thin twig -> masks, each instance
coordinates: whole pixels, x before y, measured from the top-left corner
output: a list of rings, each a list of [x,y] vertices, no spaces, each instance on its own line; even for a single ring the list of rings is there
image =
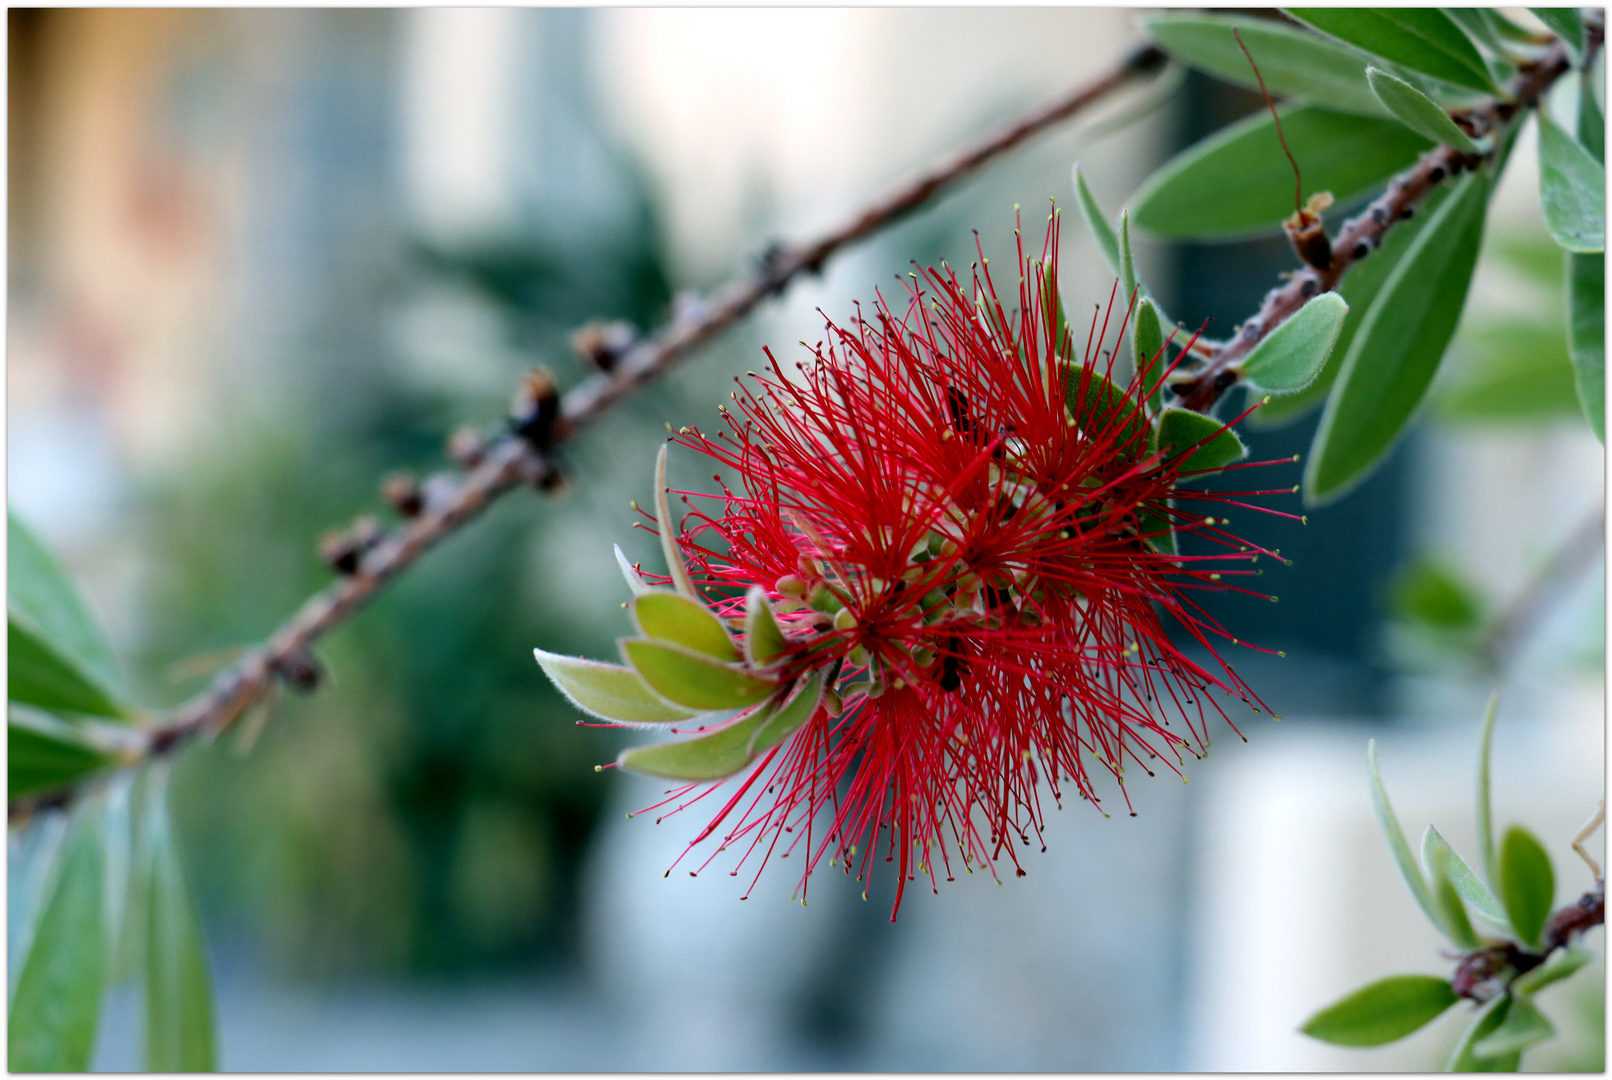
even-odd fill
[[[1391,178],[1385,191],[1360,214],[1346,222],[1331,243],[1331,257],[1326,266],[1307,266],[1293,273],[1286,284],[1268,292],[1256,314],[1241,325],[1232,340],[1210,344],[1211,358],[1176,387],[1182,406],[1201,412],[1210,409],[1240,379],[1235,367],[1267,335],[1294,314],[1313,296],[1336,289],[1348,269],[1380,247],[1385,235],[1398,222],[1411,216],[1418,205],[1445,179],[1482,164],[1482,158],[1469,156],[1449,146],[1440,146],[1424,154],[1416,165]],[[1452,116],[1476,136],[1500,131],[1508,120],[1535,104],[1542,93],[1571,68],[1566,48],[1559,42],[1538,61],[1521,69],[1511,82],[1506,100],[1495,99]],[[1591,25],[1590,52],[1601,43],[1599,26]]]
[[[1478,655],[1484,665],[1492,671],[1498,670],[1527,639],[1555,600],[1605,554],[1605,504],[1599,502],[1577,525],[1511,601],[1489,624],[1478,646]]]
[[[1136,49],[1108,73],[973,146],[954,154],[865,208],[848,221],[814,241],[773,249],[754,272],[724,287],[704,303],[685,305],[662,330],[627,349],[604,373],[594,375],[565,395],[553,423],[540,436],[500,436],[451,492],[437,494],[401,529],[361,555],[353,572],[312,597],[265,643],[252,649],[167,720],[146,730],[143,742],[122,755],[126,766],[168,753],[197,736],[213,737],[228,728],[297,664],[304,663],[313,642],[342,623],[440,540],[464,525],[494,500],[521,485],[544,485],[558,473],[547,452],[584,428],[612,405],[682,359],[688,352],[730,327],[804,273],[815,273],[839,250],[886,227],[1028,139],[1102,101],[1136,79],[1162,67],[1166,56],[1149,44]],[[9,802],[10,818],[69,802],[75,789],[68,788]]]

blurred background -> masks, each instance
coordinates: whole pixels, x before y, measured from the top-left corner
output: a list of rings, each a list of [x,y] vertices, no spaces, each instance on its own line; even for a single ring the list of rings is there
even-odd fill
[[[1540,225],[1530,131],[1501,191],[1446,390],[1367,485],[1301,525],[1259,520],[1246,530],[1294,561],[1269,575],[1281,603],[1222,601],[1214,612],[1241,637],[1288,652],[1238,668],[1285,719],[1223,732],[1185,786],[1161,779],[1138,790],[1139,818],[1059,813],[1024,880],[971,880],[889,911],[829,882],[802,909],[776,869],[746,904],[728,875],[661,877],[699,822],[624,818],[658,795],[654,782],[590,768],[619,751],[614,733],[579,728],[531,660],[531,648],[609,656],[626,597],[607,545],[655,562],[627,506],[644,497],[663,426],[705,421],[766,343],[783,354],[919,261],[968,257],[977,227],[988,255],[1009,256],[1015,203],[1038,230],[1049,196],[1068,206],[1075,160],[1109,213],[1169,154],[1261,104],[1243,91],[1194,76],[1161,108],[1121,131],[1060,127],[804,281],[569,445],[563,495],[512,494],[319,648],[334,684],[181,759],[176,809],[219,980],[222,1065],[241,1071],[920,1070],[1412,1070],[1438,1066],[1459,1032],[1456,1012],[1386,1052],[1328,1048],[1293,1031],[1308,1013],[1371,977],[1446,967],[1376,833],[1365,784],[1365,739],[1379,739],[1387,782],[1408,829],[1430,823],[1471,853],[1471,785],[1482,700],[1501,686],[1496,812],[1547,839],[1565,901],[1591,881],[1566,844],[1604,791],[1603,569],[1580,574],[1501,679],[1462,660],[1467,611],[1503,607],[1601,500],[1604,453],[1558,385],[1527,410],[1486,406],[1520,362],[1567,367],[1560,263]],[[1133,12],[1114,10],[14,10],[9,11],[7,497],[65,557],[150,704],[176,704],[327,580],[314,539],[379,504],[374,486],[391,468],[444,469],[443,438],[460,422],[495,429],[521,371],[540,361],[570,385],[585,373],[566,341],[589,318],[657,326],[681,289],[705,290],[750,267],[772,240],[806,238],[946,151],[1102,71],[1138,40]],[[1143,274],[1176,317],[1226,333],[1293,260],[1281,239],[1185,248],[1140,240]],[[1601,1069],[1604,967],[1542,1000],[1565,1036],[1528,1059],[1530,1069]],[[1064,218],[1063,281],[1072,308],[1105,300],[1112,282],[1075,215]],[[138,999],[114,995],[97,1066],[138,1067]],[[1258,458],[1305,451],[1315,414],[1251,433]],[[673,484],[698,485],[693,464],[673,461]]]

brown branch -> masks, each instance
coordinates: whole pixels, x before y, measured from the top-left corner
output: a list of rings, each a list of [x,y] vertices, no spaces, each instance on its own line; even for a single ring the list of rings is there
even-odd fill
[[[1450,985],[1457,995],[1481,1003],[1490,1001],[1504,993],[1517,978],[1542,965],[1556,950],[1568,948],[1575,938],[1604,923],[1605,881],[1598,877],[1594,886],[1574,902],[1559,909],[1551,915],[1542,932],[1542,949],[1537,952],[1524,948],[1513,942],[1493,944],[1463,954],[1458,960]]]
[[[1241,379],[1234,365],[1245,358],[1261,340],[1295,313],[1312,297],[1337,288],[1348,269],[1380,247],[1386,233],[1398,222],[1410,218],[1419,204],[1442,182],[1482,163],[1482,158],[1469,156],[1446,145],[1424,153],[1416,165],[1391,178],[1385,191],[1360,214],[1346,221],[1330,245],[1330,256],[1323,265],[1308,265],[1291,275],[1287,283],[1268,292],[1256,314],[1240,326],[1231,341],[1211,343],[1209,360],[1175,387],[1181,406],[1201,412],[1211,409],[1221,396]],[[1538,61],[1522,68],[1512,81],[1505,100],[1495,99],[1451,116],[1475,136],[1500,132],[1514,116],[1535,105],[1542,93],[1571,68],[1566,47],[1559,42]],[[1601,43],[1599,25],[1591,25],[1590,52]]]
[[[1150,44],[1134,50],[1108,73],[975,145],[954,154],[868,206],[844,224],[811,242],[773,249],[754,272],[726,286],[704,303],[685,304],[659,332],[608,357],[608,367],[556,400],[548,383],[529,377],[523,392],[527,406],[509,433],[496,439],[473,468],[448,490],[428,491],[420,508],[401,531],[366,548],[351,546],[336,560],[351,572],[309,600],[265,643],[255,647],[165,721],[147,729],[139,743],[122,753],[128,766],[170,752],[197,736],[214,737],[240,718],[280,680],[307,686],[318,680],[309,649],[320,636],[337,627],[440,540],[462,526],[498,497],[522,485],[548,486],[559,476],[548,452],[605,412],[609,407],[682,359],[688,352],[736,323],[803,274],[819,272],[826,260],[841,249],[888,226],[995,159],[1056,124],[1074,116],[1163,65],[1165,54]],[[11,818],[70,801],[76,789],[69,788],[10,801]]]
[[[1605,554],[1605,507],[1603,502],[1584,517],[1506,607],[1489,624],[1478,646],[1478,657],[1489,670],[1498,670],[1533,631],[1544,614],[1561,594]]]

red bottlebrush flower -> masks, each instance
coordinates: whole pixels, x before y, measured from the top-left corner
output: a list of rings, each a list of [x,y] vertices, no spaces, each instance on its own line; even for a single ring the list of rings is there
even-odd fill
[[[1207,492],[1182,485],[1243,455],[1240,442],[1218,420],[1150,406],[1166,376],[1163,349],[1148,370],[1116,383],[1113,355],[1102,350],[1110,320],[1094,321],[1079,363],[1057,299],[1055,215],[1039,262],[1021,255],[1017,306],[1003,305],[985,266],[964,282],[948,267],[916,275],[901,317],[881,300],[845,328],[828,323],[828,339],[791,372],[776,360],[741,393],[715,439],[686,427],[675,440],[735,472],[742,488],[707,497],[712,512],[692,511],[675,541],[663,535],[683,600],[640,601],[636,614],[647,639],[676,637],[656,611],[698,599],[723,624],[743,626],[742,647],[713,631],[709,652],[733,684],[738,718],[707,717],[714,735],[625,754],[623,764],[687,781],[659,805],[681,809],[721,789],[700,780],[750,770],[693,844],[740,850],[739,866],[797,854],[806,860],[800,886],[825,857],[868,886],[880,862],[894,864],[896,910],[906,883],[1009,860],[1021,876],[1017,847],[1041,836],[1044,791],[1060,801],[1065,783],[1096,806],[1093,768],[1124,782],[1127,768],[1177,767],[1207,745],[1210,714],[1226,718],[1215,692],[1263,706],[1218,654],[1215,639],[1239,645],[1192,600],[1194,590],[1225,590],[1263,550],[1228,533],[1220,513],[1243,493]],[[623,642],[628,662],[656,696],[695,712],[706,700],[666,680],[652,640]],[[699,743],[721,752],[719,761],[665,762]],[[1213,656],[1213,670],[1185,654],[1167,624]],[[1177,554],[1178,533],[1209,541],[1210,554]]]

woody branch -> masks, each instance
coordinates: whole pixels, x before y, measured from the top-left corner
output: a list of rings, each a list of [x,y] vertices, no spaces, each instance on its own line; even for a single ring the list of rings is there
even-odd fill
[[[545,375],[528,375],[509,431],[474,453],[474,464],[452,486],[434,485],[412,495],[406,526],[388,536],[377,529],[331,557],[344,576],[309,599],[274,634],[215,677],[210,687],[143,732],[122,754],[126,766],[171,752],[197,736],[216,737],[266,696],[279,681],[308,688],[319,680],[309,649],[318,638],[337,627],[447,535],[468,523],[497,498],[521,486],[551,487],[560,477],[551,452],[625,397],[734,324],[804,273],[816,273],[837,251],[884,228],[1004,154],[1060,122],[1077,115],[1165,64],[1164,53],[1150,45],[1135,49],[1109,72],[972,146],[955,153],[861,210],[839,227],[812,241],[772,248],[755,269],[702,302],[683,303],[671,321],[650,337],[612,347],[603,339],[590,351],[601,370],[561,397]],[[11,818],[72,800],[76,787],[9,802]]]

